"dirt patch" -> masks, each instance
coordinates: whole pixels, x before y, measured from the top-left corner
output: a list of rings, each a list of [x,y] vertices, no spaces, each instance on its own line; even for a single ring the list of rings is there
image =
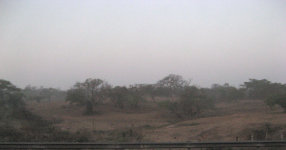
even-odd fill
[[[28,103],[27,107],[37,114],[38,114],[46,119],[54,120],[56,126],[66,131],[74,133],[81,131],[90,132],[95,140],[111,139],[108,137],[118,137],[114,139],[125,141],[135,141],[139,136],[140,141],[165,142],[201,141],[234,141],[238,135],[241,140],[249,140],[249,134],[252,129],[260,130],[265,123],[270,123],[273,127],[277,126],[281,127],[278,132],[285,132],[286,115],[278,108],[274,110],[270,110],[262,101],[256,100],[245,100],[234,103],[223,103],[217,104],[216,110],[205,115],[201,118],[190,120],[177,120],[167,116],[165,111],[160,108],[156,107],[156,104],[150,104],[148,109],[142,109],[139,111],[131,111],[119,110],[107,105],[95,107],[99,113],[99,114],[91,116],[83,116],[82,113],[84,108],[77,106],[72,106],[64,102],[44,102],[38,103],[36,102]],[[129,129],[136,130],[136,135],[128,134],[127,130]],[[279,137],[278,133],[274,132],[272,136]]]

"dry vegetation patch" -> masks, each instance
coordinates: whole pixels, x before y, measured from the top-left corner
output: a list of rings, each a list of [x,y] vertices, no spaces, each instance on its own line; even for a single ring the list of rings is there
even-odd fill
[[[172,120],[172,118],[162,117],[165,112],[161,109],[156,107],[156,105],[150,105],[151,109],[143,109],[140,111],[123,111],[116,109],[111,106],[98,106],[97,109],[100,113],[92,116],[83,116],[82,114],[83,108],[74,105],[70,105],[64,102],[43,102],[39,103],[35,102],[28,103],[27,107],[35,113],[38,114],[46,119],[55,120],[56,126],[64,130],[75,133],[80,132],[89,132],[95,141],[143,141],[162,142],[203,141],[234,141],[237,135],[242,140],[249,140],[249,136],[251,133],[264,134],[263,128],[266,123],[269,123],[275,132],[269,132],[269,139],[275,139],[279,137],[279,133],[284,133],[286,128],[286,114],[282,113],[281,109],[277,108],[272,112],[262,101],[256,100],[246,100],[234,103],[223,103],[217,104],[215,114],[208,114],[201,118],[189,120]]]

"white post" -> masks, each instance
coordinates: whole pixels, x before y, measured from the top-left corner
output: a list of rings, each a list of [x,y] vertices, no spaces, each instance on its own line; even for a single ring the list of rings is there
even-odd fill
[[[251,136],[251,141],[254,141],[254,137],[252,133]]]

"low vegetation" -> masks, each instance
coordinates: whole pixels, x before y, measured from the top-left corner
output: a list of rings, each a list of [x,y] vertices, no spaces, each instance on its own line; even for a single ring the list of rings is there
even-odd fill
[[[0,80],[0,123],[0,142],[14,142],[49,141],[68,141],[81,142],[88,141],[87,135],[80,135],[72,134],[68,132],[62,131],[54,127],[52,123],[48,121],[41,118],[41,117],[31,113],[30,111],[26,110],[23,99],[24,95],[21,90],[12,84],[8,81],[4,80]]]
[[[247,104],[243,107],[248,112],[262,113],[261,110],[268,110],[263,106],[268,106],[274,110],[283,109],[286,113],[286,85],[279,83],[273,83],[265,79],[260,80],[252,79],[246,82],[238,88],[230,85],[226,83],[222,85],[216,84],[209,88],[201,88],[191,85],[190,81],[185,79],[179,75],[170,74],[154,84],[139,84],[128,86],[113,86],[101,79],[87,79],[83,82],[75,83],[73,87],[67,91],[51,88],[40,88],[29,86],[23,89],[18,88],[6,80],[0,80],[0,141],[102,141],[132,142],[137,141],[152,141],[155,139],[147,136],[148,132],[156,131],[161,132],[161,129],[182,128],[194,128],[200,131],[200,127],[208,128],[208,126],[204,126],[204,118],[213,117],[212,119],[217,120],[224,115],[230,115],[244,113],[245,110],[239,109],[237,105],[244,103],[243,101],[256,103],[248,109]],[[250,131],[262,140],[265,133],[266,138],[272,137],[276,137],[278,133],[283,132],[286,126],[282,123],[273,124],[270,120],[269,124],[262,122],[265,126],[265,130],[259,127],[252,129],[248,128],[242,131],[245,137]],[[100,121],[107,119],[106,115],[110,115],[110,120],[114,120],[113,116],[126,120],[124,125],[117,124],[116,121],[109,124],[100,125]],[[205,137],[206,133],[215,132],[217,128],[212,128],[197,134],[197,137]],[[180,140],[179,136],[184,136],[174,133],[169,136],[176,140]],[[128,115],[139,115],[133,119],[133,123],[128,121]],[[223,106],[232,107],[233,114],[228,113]],[[52,115],[48,115],[46,111],[51,111],[56,108],[56,112]],[[48,105],[55,105],[51,108],[45,111],[43,108]],[[140,120],[147,115],[146,114],[150,115],[141,124]],[[85,121],[93,119],[92,124]],[[62,102],[62,106],[58,107],[58,102]],[[65,116],[59,117],[63,113],[67,113]],[[55,118],[62,121],[55,122]],[[137,125],[131,126],[135,121]],[[238,132],[235,134],[239,135],[242,133]],[[87,120],[80,120],[85,117]],[[61,126],[64,124],[70,127]],[[35,107],[30,107],[32,103]],[[76,126],[82,123],[82,126]],[[37,110],[37,107],[42,108]]]
[[[106,93],[110,87],[110,85],[108,85],[108,83],[100,79],[86,79],[85,82],[79,83],[81,82],[76,83],[73,87],[72,89],[68,90],[66,100],[72,102],[70,103],[75,103],[81,105],[85,105],[86,109],[85,114],[90,115],[92,115],[94,112],[93,107],[96,105],[100,104],[104,100]]]
[[[286,94],[282,94],[278,95],[272,96],[267,99],[266,98],[266,102],[265,100],[266,104],[270,106],[271,108],[275,106],[276,105],[277,105],[283,108],[285,113],[286,111]]]

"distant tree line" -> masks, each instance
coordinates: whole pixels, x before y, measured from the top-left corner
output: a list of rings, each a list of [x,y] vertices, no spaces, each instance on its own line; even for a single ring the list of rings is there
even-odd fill
[[[116,86],[114,87],[106,81],[99,79],[95,79],[89,78],[82,82],[75,83],[73,87],[66,91],[60,89],[28,86],[23,89],[14,88],[14,90],[19,90],[21,93],[22,99],[27,101],[31,100],[38,101],[65,100],[73,104],[80,105],[85,107],[85,113],[90,115],[96,113],[97,111],[95,106],[106,103],[108,103],[120,109],[136,109],[142,106],[142,104],[150,100],[157,103],[159,98],[165,98],[163,106],[178,117],[190,117],[190,118],[199,116],[204,111],[214,108],[214,103],[219,102],[233,102],[244,99],[257,99],[264,100],[266,104],[272,107],[278,105],[286,110],[286,102],[285,98],[286,92],[286,84],[277,83],[273,83],[265,79],[260,80],[254,79],[249,79],[249,81],[245,82],[239,87],[232,86],[227,83],[222,85],[218,84],[214,84],[209,88],[201,88],[191,85],[190,80],[186,80],[181,75],[171,74],[152,84],[137,84],[126,87],[127,86]],[[7,86],[9,81],[2,80],[2,86]],[[2,98],[0,102],[6,105],[7,101]]]
[[[53,101],[61,100],[65,100],[66,94],[66,92],[62,90],[53,88],[39,87],[34,87],[36,86],[27,85],[22,91],[24,95],[24,99],[27,101],[38,101],[36,102],[45,101],[50,101],[55,100]]]
[[[117,86],[113,87],[108,83],[100,79],[88,79],[81,83],[81,82],[76,83],[72,88],[68,90],[66,100],[73,103],[86,106],[86,114],[90,114],[94,113],[94,106],[100,104],[105,100],[107,100],[116,107],[123,109],[137,108],[148,98],[155,102],[157,97],[163,97],[170,99],[164,104],[169,111],[181,117],[195,117],[200,115],[203,111],[214,108],[214,103],[222,101],[227,102],[232,102],[244,99],[259,99],[267,101],[267,104],[275,105],[277,104],[281,106],[281,102],[277,100],[273,100],[276,95],[280,96],[286,93],[286,84],[273,83],[265,79],[259,80],[255,79],[251,79],[248,81],[243,83],[239,88],[232,86],[227,83],[222,85],[216,84],[209,88],[199,88],[191,85],[190,80],[185,80],[181,75],[170,74],[154,84],[138,84],[127,87],[123,86]],[[286,100],[282,100],[284,104]]]
[[[43,119],[39,116],[29,111],[25,106],[25,100],[28,100],[25,95],[23,90],[17,87],[10,82],[6,80],[0,79],[0,142],[40,142],[44,141],[48,142],[63,141],[80,142],[84,142],[88,141],[87,136],[80,134],[74,134],[66,132],[67,131],[62,131],[54,126],[52,122]],[[52,91],[51,94],[55,94]]]
[[[128,86],[116,86],[114,87],[107,82],[101,79],[86,79],[85,81],[76,83],[73,87],[66,91],[52,88],[36,87],[28,86],[23,89],[18,88],[9,81],[0,79],[0,141],[14,141],[18,140],[23,141],[49,140],[54,141],[64,140],[77,141],[86,141],[86,138],[79,135],[69,134],[56,129],[48,122],[28,111],[25,106],[25,101],[40,101],[65,100],[70,103],[80,105],[85,107],[84,114],[91,115],[98,111],[96,106],[108,103],[119,109],[131,109],[135,110],[146,105],[142,105],[148,102],[162,106],[169,112],[168,114],[176,116],[178,118],[186,118],[190,119],[202,116],[204,112],[211,110],[215,107],[215,103],[220,102],[233,102],[245,99],[256,99],[265,101],[266,104],[271,107],[278,105],[286,111],[286,85],[284,84],[271,82],[265,79],[260,80],[254,79],[250,79],[239,87],[235,87],[228,84],[219,85],[215,84],[209,88],[201,88],[191,85],[190,81],[185,79],[179,75],[170,74],[154,84],[139,84]],[[15,122],[20,122],[21,128],[12,123]],[[165,100],[161,101],[162,97]]]
[[[48,122],[28,111],[25,106],[25,101],[48,101],[65,99],[68,103],[80,105],[85,107],[85,114],[90,115],[98,111],[95,106],[108,103],[119,109],[131,109],[136,110],[144,105],[149,99],[151,103],[163,105],[170,114],[174,115],[178,118],[186,118],[190,119],[199,117],[205,112],[214,108],[216,102],[233,102],[245,99],[256,99],[265,101],[266,104],[271,107],[278,105],[286,111],[286,85],[284,84],[271,82],[265,79],[260,80],[254,79],[250,79],[239,87],[235,87],[228,84],[219,85],[215,84],[209,88],[201,88],[191,85],[190,81],[185,79],[179,75],[170,74],[154,84],[140,84],[128,86],[116,86],[114,87],[104,80],[98,79],[86,79],[85,81],[76,83],[73,87],[66,91],[52,88],[36,87],[28,86],[23,89],[18,88],[9,81],[0,79],[0,141],[14,141],[18,140],[23,141],[50,140],[55,140],[86,141],[86,138],[79,135],[69,134],[56,129]],[[15,122],[20,122],[21,128],[12,123]],[[163,97],[166,98],[159,103],[158,99]]]

